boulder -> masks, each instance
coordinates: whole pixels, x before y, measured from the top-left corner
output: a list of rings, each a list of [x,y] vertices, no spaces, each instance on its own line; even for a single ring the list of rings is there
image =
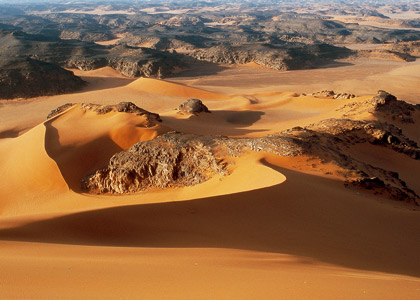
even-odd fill
[[[178,107],[177,110],[181,113],[192,114],[196,115],[203,112],[210,113],[209,109],[204,105],[200,99],[196,99],[192,98],[190,99],[189,99]]]

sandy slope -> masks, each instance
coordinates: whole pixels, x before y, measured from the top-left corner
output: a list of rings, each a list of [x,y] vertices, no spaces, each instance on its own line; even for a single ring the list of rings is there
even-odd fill
[[[0,111],[2,128],[12,136],[15,130],[32,128],[17,138],[0,138],[0,298],[79,298],[209,299],[417,299],[420,294],[420,262],[418,258],[420,221],[419,212],[363,191],[344,188],[338,167],[305,157],[281,158],[265,153],[249,153],[235,160],[235,168],[231,176],[214,178],[200,185],[177,189],[149,191],[133,195],[115,196],[86,195],[79,192],[80,179],[107,163],[112,154],[129,147],[137,141],[150,139],[169,130],[175,130],[200,134],[222,134],[232,136],[258,136],[296,126],[302,126],[327,118],[338,117],[343,113],[336,110],[348,102],[364,101],[366,96],[347,101],[324,99],[284,92],[255,90],[227,95],[153,79],[126,80],[107,68],[84,75],[93,84],[81,93],[3,103]],[[90,102],[113,104],[120,101],[132,101],[143,108],[161,113],[163,121],[158,127],[146,128],[143,117],[122,113],[110,113],[101,115],[75,107],[44,123],[48,110],[67,102]],[[345,150],[356,158],[397,171],[408,184],[418,190],[416,162],[406,156],[384,148],[379,151],[369,143]],[[178,115],[173,109],[189,97],[201,98],[214,112],[197,116]],[[417,139],[418,134],[414,130],[411,135]]]
[[[186,297],[205,299],[252,299],[259,298],[276,299],[280,296],[296,299],[310,297],[322,299],[375,299],[416,298],[420,282],[417,255],[420,244],[418,238],[419,222],[418,213],[399,209],[343,188],[341,183],[332,178],[316,176],[286,169],[297,162],[268,156],[264,163],[285,175],[286,181],[264,188],[221,196],[214,196],[187,201],[173,202],[177,194],[167,193],[164,202],[124,206],[125,198],[117,199],[119,207],[73,213],[47,214],[5,218],[0,233],[2,248],[1,270],[7,274],[7,280],[3,285],[3,296],[18,295],[31,298],[47,298],[57,293],[69,298],[88,297],[142,297],[161,299],[182,299]],[[155,195],[136,195],[138,203],[146,202]],[[249,183],[242,181],[242,188]],[[41,282],[45,289],[38,288]],[[21,291],[20,284],[26,285]],[[164,288],[158,288],[164,282]]]

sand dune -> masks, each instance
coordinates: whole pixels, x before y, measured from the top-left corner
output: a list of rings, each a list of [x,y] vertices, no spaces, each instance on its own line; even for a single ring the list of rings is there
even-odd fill
[[[417,295],[419,270],[417,259],[419,221],[417,213],[393,208],[367,196],[343,189],[341,183],[332,177],[326,178],[289,170],[297,161],[266,155],[264,164],[285,175],[286,181],[261,189],[187,201],[131,205],[62,215],[44,215],[25,217],[6,218],[7,228],[0,230],[2,249],[2,271],[8,273],[9,282],[3,291],[4,295],[19,294],[29,298],[48,297],[54,293],[68,293],[73,299],[81,295],[99,297],[140,296],[163,299],[182,299],[186,296],[209,299],[217,295],[222,299],[253,299],[262,295],[269,299],[276,299],[278,295],[294,297],[311,297],[325,299],[364,297],[368,299],[392,299],[401,295],[412,300]],[[39,289],[39,283],[48,277],[48,289]],[[26,286],[22,293],[13,283],[18,280]],[[163,279],[168,284],[164,290],[156,289]],[[124,290],[109,287],[111,280],[114,286],[117,281]],[[82,291],[76,288],[83,280],[87,287]],[[29,276],[21,278],[20,268]],[[44,271],[34,276],[41,267]],[[165,199],[172,199],[170,192]]]
[[[196,98],[211,100],[217,100],[226,98],[226,96],[220,94],[214,93],[199,89],[189,87],[184,85],[176,84],[156,79],[146,78],[140,78],[135,81],[128,86],[130,88],[139,91],[146,92],[157,95],[171,96],[175,97]]]

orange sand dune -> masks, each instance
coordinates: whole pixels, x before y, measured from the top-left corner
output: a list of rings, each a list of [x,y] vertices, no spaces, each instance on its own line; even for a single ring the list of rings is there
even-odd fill
[[[61,192],[71,189],[79,192],[81,179],[97,169],[106,165],[113,154],[130,147],[138,141],[151,139],[160,133],[168,131],[164,126],[157,126],[149,128],[144,127],[145,121],[144,117],[123,113],[110,113],[103,115],[98,115],[94,112],[81,109],[76,106],[64,113],[35,127],[18,138],[5,140],[0,143],[1,165],[0,170],[2,178],[8,178],[8,182],[2,181],[0,185],[0,192],[4,197],[0,203],[0,212],[6,208],[19,211],[19,207],[27,205],[26,201],[41,201],[42,195],[38,195],[37,191],[49,194],[54,191]],[[24,203],[20,201],[27,199]]]
[[[280,297],[326,299],[351,299],[356,298],[377,299],[414,298],[418,293],[420,267],[417,258],[420,242],[417,237],[420,226],[418,213],[400,209],[342,187],[342,183],[331,177],[322,177],[287,169],[300,162],[289,158],[277,158],[270,155],[262,162],[277,172],[284,174],[286,180],[269,187],[188,201],[172,202],[171,192],[166,195],[167,202],[123,206],[124,198],[116,197],[121,206],[75,213],[6,218],[0,234],[2,248],[1,271],[7,273],[9,279],[3,287],[4,295],[20,295],[27,298],[44,298],[55,293],[68,295],[72,298],[87,296],[92,298],[109,297],[149,297],[153,299],[183,299],[187,297],[211,299],[216,295],[221,299],[253,299],[262,295],[267,299],[276,299]],[[136,196],[139,203],[154,195],[150,194]],[[39,282],[50,277],[44,288],[39,288]],[[25,285],[25,289],[17,289],[18,282]],[[166,289],[159,288],[163,279]],[[83,290],[76,288],[85,281]],[[104,201],[109,202],[112,197],[105,197]],[[243,179],[242,187],[249,183]]]
[[[73,71],[75,75],[85,77],[109,77],[118,78],[120,78],[118,77],[130,79],[121,74],[120,72],[110,67],[102,67],[104,68],[93,69],[95,70],[84,71],[77,69],[68,69],[72,71]]]

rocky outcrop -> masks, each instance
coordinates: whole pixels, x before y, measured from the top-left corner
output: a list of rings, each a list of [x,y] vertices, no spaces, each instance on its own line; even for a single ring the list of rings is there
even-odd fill
[[[52,110],[47,116],[47,120],[52,118],[60,114],[65,111],[74,106],[74,104],[72,103],[67,103],[63,105],[62,105],[57,108]]]
[[[315,92],[309,95],[311,95],[316,97],[331,98],[339,100],[344,100],[351,99],[356,97],[356,95],[347,93],[338,93],[338,94],[331,90],[322,90],[324,91]]]
[[[215,63],[230,64],[242,64],[254,62],[262,66],[277,70],[291,70],[313,68],[331,62],[335,59],[347,57],[353,54],[351,50],[324,44],[306,45],[283,47],[249,46],[251,45],[235,46],[225,44],[197,50],[189,54],[187,54],[197,59]]]
[[[82,180],[82,190],[91,193],[113,193],[117,194],[130,193],[156,188],[189,186],[201,183],[216,175],[229,175],[228,169],[229,163],[224,159],[241,155],[245,149],[271,152],[284,156],[295,156],[302,153],[302,148],[299,141],[293,141],[293,138],[282,136],[268,136],[261,138],[245,138],[235,139],[219,136],[200,136],[171,132],[158,137],[150,141],[140,142],[129,149],[114,155],[106,168],[100,170]]]
[[[347,103],[342,107],[336,110],[339,111],[346,111],[346,113],[342,116],[347,117],[367,112],[383,118],[390,119],[392,123],[395,121],[399,123],[414,123],[414,119],[413,117],[416,112],[420,110],[420,105],[413,105],[401,100],[398,100],[395,96],[384,91],[380,90],[377,95],[372,98],[365,101]]]
[[[342,100],[346,100],[351,99],[356,97],[356,95],[355,94],[345,93],[339,93],[334,95],[334,99]]]
[[[82,190],[89,192],[104,193],[116,193],[120,194],[141,191],[153,188],[162,188],[194,185],[206,181],[216,174],[223,175],[227,174],[226,163],[217,157],[211,146],[203,139],[175,133],[160,136],[153,140],[145,142],[139,142],[129,149],[113,156],[110,161],[109,166],[82,180]]]
[[[74,73],[66,70],[56,65],[28,58],[16,58],[11,60],[0,57],[0,98],[5,99],[20,98],[26,98],[60,94],[74,92],[85,86],[85,82],[80,78],[74,75]]]
[[[44,35],[35,35],[13,30],[0,30],[0,59],[6,63],[12,64],[17,60],[21,61],[27,59],[46,62],[58,66],[69,68],[77,68],[85,71],[99,68],[109,66],[119,71],[124,75],[130,77],[135,77],[139,76],[163,78],[172,74],[176,68],[182,68],[185,64],[178,54],[162,51],[137,47],[130,47],[126,45],[103,46],[92,43],[75,40],[64,40]],[[58,80],[44,80],[44,85],[48,83],[54,84]],[[72,81],[63,78],[62,82],[72,83]],[[56,72],[56,77],[65,76]],[[40,65],[38,69],[42,69]]]
[[[367,188],[374,190],[376,194],[383,194],[395,200],[402,201],[418,205],[420,204],[420,198],[416,193],[407,187],[405,182],[400,179],[398,173],[379,168],[358,160],[347,154],[342,150],[357,144],[368,143],[383,147],[387,147],[397,152],[403,153],[412,159],[420,160],[420,149],[416,143],[405,136],[401,129],[391,124],[374,121],[358,121],[346,119],[328,119],[301,129],[298,135],[304,138],[305,148],[305,153],[309,155],[321,158],[325,162],[333,162],[345,170],[346,185],[354,187]],[[369,180],[376,177],[374,181]],[[379,182],[383,182],[383,184],[376,184]]]
[[[379,90],[377,95],[371,100],[372,109],[370,111],[373,113],[379,113],[392,118],[392,120],[397,121],[404,123],[414,123],[413,114],[414,112],[419,110],[420,108],[419,106],[410,104],[404,101],[398,100],[394,95],[390,94],[385,91]]]
[[[359,50],[357,55],[360,57],[369,58],[371,58],[383,60],[400,61],[405,62],[411,62],[416,60],[416,57],[415,57],[411,55],[407,52],[401,52],[393,51],[382,49],[379,49],[375,50]]]
[[[209,109],[204,105],[200,99],[196,99],[192,98],[181,104],[178,108],[177,107],[178,113],[185,114],[191,114],[198,115],[198,114],[203,112],[210,113]]]
[[[146,119],[146,127],[150,127],[154,126],[162,121],[159,114],[153,113],[138,107],[134,103],[130,102],[121,102],[114,105],[107,105],[89,104],[83,103],[78,105],[79,109],[94,111],[98,114],[106,114],[112,112],[119,112],[130,113],[145,117]],[[71,107],[75,106],[75,104],[67,103],[53,110],[48,114],[47,119],[52,118],[70,108]]]
[[[157,113],[152,113],[137,106],[131,102],[120,102],[119,104],[113,105],[108,105],[86,104],[81,104],[79,109],[85,109],[89,110],[94,111],[98,114],[106,114],[110,112],[119,112],[132,113],[146,118],[147,122],[146,126],[151,127],[163,121]]]

